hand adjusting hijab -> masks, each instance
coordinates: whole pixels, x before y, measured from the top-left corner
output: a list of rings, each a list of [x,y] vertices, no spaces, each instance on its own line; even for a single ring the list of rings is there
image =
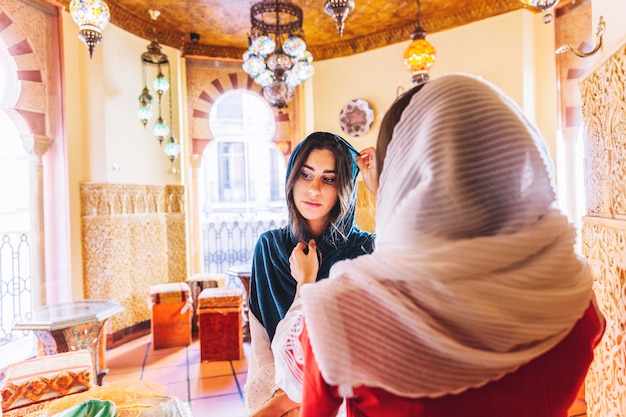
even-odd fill
[[[451,75],[430,81],[413,96],[395,128],[386,155],[378,193],[376,249],[372,255],[338,263],[330,270],[330,279],[302,288],[304,311],[312,348],[326,382],[344,387],[363,385],[378,387],[406,397],[436,397],[478,387],[509,373],[555,346],[567,335],[590,304],[592,282],[587,265],[574,253],[575,230],[556,208],[550,159],[544,141],[515,104],[496,87],[472,76]]]
[[[278,322],[283,318],[293,302],[297,284],[290,271],[289,256],[298,242],[292,232],[291,224],[279,229],[273,230],[261,236],[255,248],[251,276],[250,310],[265,328],[270,339],[273,339]],[[288,162],[286,175],[288,179],[304,143],[311,140],[335,141],[337,146],[351,155],[352,165],[349,170],[353,187],[352,197],[344,215],[335,221],[321,239],[316,243],[321,260],[317,280],[327,277],[331,266],[339,260],[347,259],[373,252],[373,235],[360,230],[356,225],[355,220],[357,177],[359,170],[354,159],[358,152],[351,144],[339,136],[326,132],[314,132],[295,147]]]

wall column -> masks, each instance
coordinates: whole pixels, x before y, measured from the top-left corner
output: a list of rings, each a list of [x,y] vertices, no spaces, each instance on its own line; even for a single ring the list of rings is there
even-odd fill
[[[46,298],[45,271],[44,207],[44,192],[43,169],[42,159],[44,154],[48,151],[51,143],[51,139],[44,136],[29,134],[21,135],[24,148],[30,156],[30,192],[31,256],[30,261],[32,288],[32,300],[34,308],[44,305]]]
[[[190,184],[188,217],[189,227],[190,245],[189,252],[191,266],[190,269],[190,275],[203,272],[202,259],[202,250],[201,241],[202,231],[201,218],[199,210],[199,194],[198,183],[199,171],[201,167],[202,158],[202,154],[192,154],[190,159],[191,179]]]

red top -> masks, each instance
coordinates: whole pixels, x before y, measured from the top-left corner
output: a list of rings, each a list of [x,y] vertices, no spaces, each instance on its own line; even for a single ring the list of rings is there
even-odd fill
[[[437,398],[421,398],[413,399],[397,396],[382,389],[363,386],[353,387],[354,396],[346,399],[347,417],[442,417],[461,416],[484,417],[566,417],[569,408],[575,400],[593,357],[593,348],[598,344],[604,330],[594,307],[590,306],[567,337],[551,350],[502,378],[477,389],[470,389],[458,395],[449,395]],[[337,387],[329,385],[323,380],[309,343],[306,327],[300,337],[305,354],[305,363],[301,417],[313,417],[334,416],[343,400],[338,394]]]

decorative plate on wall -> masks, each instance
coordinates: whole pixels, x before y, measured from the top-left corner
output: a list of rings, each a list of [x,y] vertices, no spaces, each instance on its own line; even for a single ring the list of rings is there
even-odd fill
[[[354,99],[345,104],[340,112],[339,119],[340,126],[343,132],[354,137],[360,136],[368,132],[372,125],[374,118],[374,112],[372,106],[365,99]]]

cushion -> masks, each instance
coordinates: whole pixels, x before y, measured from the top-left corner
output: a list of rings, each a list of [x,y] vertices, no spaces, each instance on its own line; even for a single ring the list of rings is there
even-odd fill
[[[208,308],[231,307],[239,307],[242,305],[243,295],[243,290],[240,288],[205,288],[200,294],[198,298],[198,311]]]
[[[54,355],[37,357],[29,360],[10,365],[7,369],[5,380],[1,389],[2,403],[2,410],[5,411],[87,390],[91,388],[94,375],[92,357],[88,350],[81,349],[76,351],[60,353]]]
[[[165,304],[185,302],[191,299],[191,291],[189,285],[183,282],[178,282],[176,283],[170,283],[154,285],[150,286],[150,297],[153,304]]]

